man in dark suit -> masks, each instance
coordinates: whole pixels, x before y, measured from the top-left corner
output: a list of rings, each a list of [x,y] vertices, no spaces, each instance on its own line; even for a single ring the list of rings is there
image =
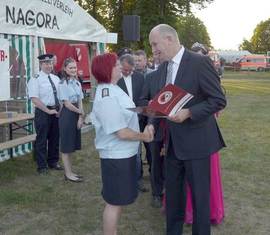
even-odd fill
[[[210,235],[210,155],[225,146],[224,142],[214,116],[214,114],[226,106],[226,100],[220,85],[219,77],[208,57],[196,54],[185,49],[180,43],[177,33],[174,28],[164,23],[153,28],[149,35],[149,41],[154,55],[167,62],[162,63],[157,70],[156,93],[167,83],[171,83],[184,89],[195,97],[187,103],[184,108],[168,118],[167,125],[166,158],[165,170],[166,204],[167,235],[182,235],[185,212],[186,199],[185,188],[185,179],[189,183],[192,192],[193,212],[193,218],[192,235]]]
[[[122,73],[122,78],[118,81],[117,85],[126,93],[131,97],[136,106],[139,106],[139,99],[141,95],[142,88],[144,84],[144,77],[141,73],[134,71],[134,67],[135,65],[133,56],[130,54],[125,54],[120,57],[120,61],[122,68],[121,67]],[[145,187],[142,180],[143,172],[141,156],[141,145],[140,147],[138,157],[138,190],[142,192],[146,192],[149,190],[145,188]],[[139,115],[139,120],[140,130],[143,130],[147,123],[145,117]]]
[[[166,132],[165,125],[165,119],[156,119],[154,123],[153,122],[155,131],[154,140],[148,144],[152,159],[151,166],[151,171],[150,175],[151,183],[152,195],[152,199],[151,206],[157,208],[162,208],[162,200],[164,188],[164,154],[161,153],[164,146],[164,141]],[[146,75],[144,86],[142,90],[142,94],[140,98],[140,106],[147,106],[149,102],[155,95],[157,90],[159,89],[158,84],[159,78],[158,80],[159,75],[157,70],[156,70]]]

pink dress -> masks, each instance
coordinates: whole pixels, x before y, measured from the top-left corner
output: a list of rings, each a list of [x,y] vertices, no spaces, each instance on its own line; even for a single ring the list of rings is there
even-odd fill
[[[222,221],[224,217],[224,213],[223,192],[221,178],[221,172],[220,165],[219,152],[212,154],[211,159],[211,164],[210,193],[210,219],[212,224],[220,224]],[[187,199],[186,204],[185,219],[185,223],[190,224],[194,223],[193,222],[193,213],[191,195],[190,187],[187,184]],[[165,209],[165,197],[164,197],[162,210],[164,211]]]
[[[212,154],[211,159],[211,163],[210,192],[210,219],[212,224],[220,224],[222,221],[224,217],[224,210],[223,193],[221,177],[220,161],[219,156],[219,152]],[[190,224],[192,224],[193,220],[193,213],[191,195],[190,187],[188,185],[187,187],[187,199],[186,206],[185,219],[185,223]]]

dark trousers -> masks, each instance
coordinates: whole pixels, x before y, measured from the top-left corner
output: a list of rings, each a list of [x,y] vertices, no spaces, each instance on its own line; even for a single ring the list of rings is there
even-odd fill
[[[186,187],[185,182],[187,181],[191,187],[193,208],[193,216],[192,235],[210,235],[210,157],[193,160],[181,160],[177,158],[173,150],[172,146],[169,146],[168,155],[166,158],[166,174],[165,178],[166,196],[166,213],[167,231],[167,235],[181,235],[182,233],[185,215],[186,199]]]
[[[163,165],[164,160],[164,156],[161,156],[160,153],[163,146],[163,142],[161,141],[158,142],[156,141],[149,143],[149,147],[151,151],[152,160],[151,167],[151,175],[150,173],[151,181],[152,195],[155,196],[162,196],[164,187],[164,163]]]
[[[152,157],[150,149],[149,143],[143,142],[144,143],[145,151],[145,156],[148,164],[148,168],[149,172],[151,172],[152,158]]]
[[[35,118],[34,120],[36,132],[37,135],[34,148],[35,150],[35,155],[37,163],[38,170],[46,168],[49,166],[54,166],[59,160],[59,135],[58,118],[54,115],[50,115],[44,112],[37,108],[36,107],[35,114]]]

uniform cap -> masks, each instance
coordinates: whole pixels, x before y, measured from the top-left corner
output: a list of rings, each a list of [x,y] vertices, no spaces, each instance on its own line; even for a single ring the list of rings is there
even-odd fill
[[[53,54],[43,54],[41,55],[40,55],[36,58],[38,58],[40,62],[43,61],[52,61],[54,56]]]
[[[208,52],[208,50],[206,46],[200,43],[196,42],[191,46],[191,50],[195,52],[197,52],[201,50],[205,56]]]
[[[132,50],[131,49],[127,47],[125,47],[121,48],[117,53],[117,56],[120,57],[123,55],[128,54],[132,54]]]

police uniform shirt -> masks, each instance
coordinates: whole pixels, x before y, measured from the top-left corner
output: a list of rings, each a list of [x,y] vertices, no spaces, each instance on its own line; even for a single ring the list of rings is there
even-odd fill
[[[139,132],[139,127],[137,114],[133,112],[126,109],[129,108],[135,107],[134,103],[131,99],[119,86],[111,84],[101,84],[103,85],[98,85],[94,101],[93,108],[92,112],[90,116],[92,122],[95,127],[96,134],[95,143],[96,148],[99,152],[101,158],[118,159],[128,158],[133,156],[137,154],[139,145],[139,141],[135,141],[123,140],[117,136],[116,132],[124,128],[129,128],[135,131]]]
[[[81,85],[79,81],[75,79],[67,79],[69,80],[62,79],[60,83],[58,88],[59,92],[58,94],[60,102],[61,101],[69,101],[72,103],[77,103],[81,100],[83,99],[83,94]]]
[[[57,89],[59,84],[60,80],[56,75],[51,74],[47,74],[42,71],[40,71],[35,78],[31,78],[28,83],[28,97],[31,98],[35,97],[40,99],[42,103],[46,106],[54,106],[55,104],[55,100],[52,86],[49,80],[48,76],[50,75],[52,81]]]

